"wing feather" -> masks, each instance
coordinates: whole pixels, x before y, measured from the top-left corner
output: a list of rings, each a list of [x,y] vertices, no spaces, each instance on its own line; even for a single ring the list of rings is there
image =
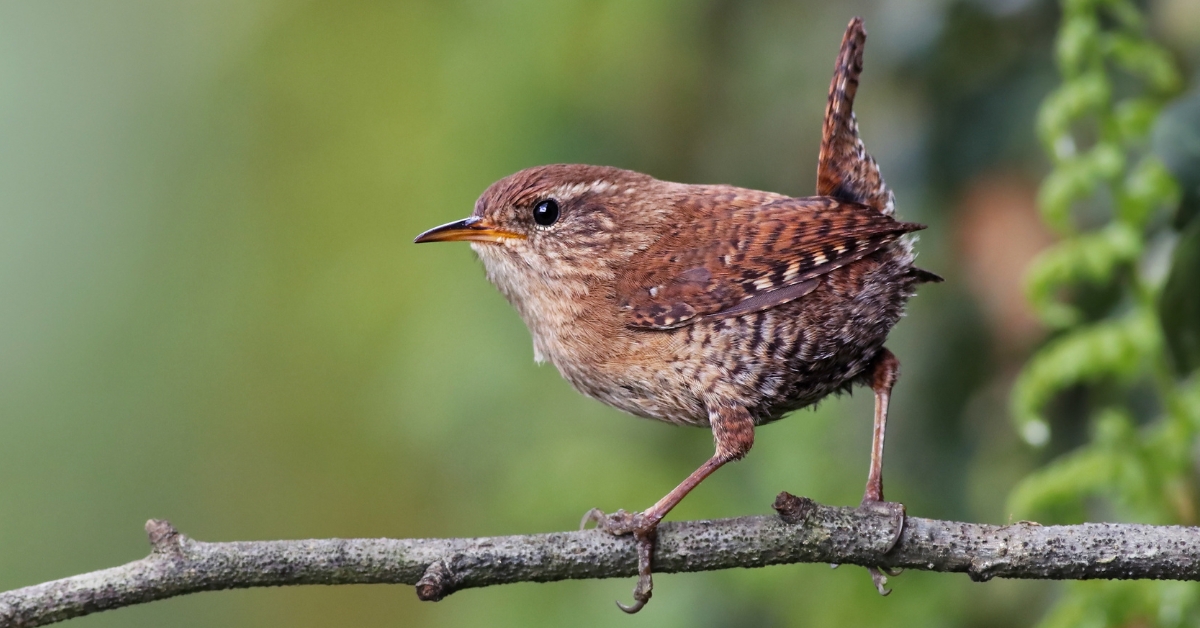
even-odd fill
[[[826,197],[786,198],[757,207],[737,207],[714,211],[699,218],[675,225],[664,237],[633,259],[617,283],[617,300],[629,327],[667,330],[685,325],[706,316],[733,316],[762,310],[802,297],[817,286],[816,278],[878,250],[903,234],[920,229],[921,225],[900,222],[869,207]]]

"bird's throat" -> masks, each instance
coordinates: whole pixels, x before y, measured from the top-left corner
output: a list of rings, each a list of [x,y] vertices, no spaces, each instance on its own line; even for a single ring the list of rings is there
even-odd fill
[[[473,243],[472,247],[479,256],[485,267],[487,277],[517,311],[533,337],[535,357],[539,362],[548,361],[557,365],[580,361],[591,361],[586,353],[603,353],[602,330],[595,329],[596,321],[614,318],[615,311],[609,312],[605,296],[594,291],[585,277],[559,274],[549,278],[519,256],[494,245]]]

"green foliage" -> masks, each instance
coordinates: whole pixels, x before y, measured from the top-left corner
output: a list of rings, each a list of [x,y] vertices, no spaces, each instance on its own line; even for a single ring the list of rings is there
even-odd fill
[[[369,536],[408,537],[502,535],[569,529],[589,507],[643,509],[713,453],[710,432],[633,419],[577,394],[551,366],[535,366],[528,332],[465,246],[421,247],[410,242],[425,227],[465,216],[487,184],[524,166],[565,161],[619,165],[674,180],[730,183],[796,194],[810,194],[830,71],[850,9],[829,2],[532,1],[104,2],[0,2],[3,149],[0,159],[0,589],[23,586],[134,560],[148,551],[142,522],[160,516],[204,540]],[[420,603],[409,587],[299,587],[190,596],[82,619],[70,626],[260,627],[655,626],[1026,626],[1043,598],[1039,584],[1000,580],[984,587],[944,574],[909,572],[881,599],[861,568],[811,565],[660,576],[653,604],[636,617],[625,617],[611,602],[628,599],[632,578],[467,590],[437,604]],[[980,3],[954,0],[900,31],[864,4],[872,39],[859,102],[865,135],[890,180],[901,193],[901,216],[933,225],[921,243],[923,266],[952,271],[945,171],[972,178],[996,157],[975,162],[931,145],[935,124],[982,131],[993,150],[1029,135],[1033,115],[1000,83],[961,80],[997,60],[992,34],[1021,45],[999,68],[1025,78],[1040,67],[1043,28],[1030,43],[1024,22],[1001,21]],[[953,281],[922,292],[888,343],[904,360],[889,439],[888,494],[924,516],[975,520],[999,517],[994,499],[976,512],[966,496],[1004,483],[989,463],[1010,451],[1009,438],[988,438],[979,449],[954,425],[989,369],[976,310]],[[827,401],[763,429],[751,457],[712,476],[670,515],[681,520],[764,513],[783,488],[831,503],[854,504],[861,498],[870,440],[871,395]],[[962,43],[890,53],[888,42],[923,41],[938,30]]]
[[[1182,236],[1175,252],[1171,270],[1160,298],[1161,319],[1164,333],[1167,339],[1173,364],[1178,372],[1190,372],[1200,367],[1200,292],[1197,288],[1200,284],[1200,218],[1193,218]]]
[[[1200,90],[1193,89],[1190,95],[1171,106],[1155,125],[1153,146],[1181,185],[1182,198],[1172,224],[1182,231],[1160,299],[1161,320],[1172,363],[1178,373],[1188,373],[1200,367],[1200,291],[1196,288],[1200,283]]]
[[[1066,0],[1055,54],[1064,83],[1043,102],[1037,121],[1039,138],[1055,164],[1040,190],[1039,203],[1044,219],[1063,239],[1034,262],[1028,276],[1027,295],[1042,321],[1058,333],[1030,359],[1015,382],[1010,408],[1022,438],[1038,447],[1052,438],[1046,406],[1062,392],[1081,388],[1089,404],[1090,436],[1087,443],[1025,478],[1010,495],[1009,508],[1015,517],[1074,522],[1096,514],[1153,523],[1194,523],[1197,518],[1193,477],[1195,444],[1200,440],[1200,377],[1176,380],[1168,369],[1167,354],[1177,339],[1159,323],[1188,313],[1159,310],[1180,307],[1162,298],[1164,273],[1155,271],[1152,261],[1163,245],[1161,211],[1178,203],[1181,194],[1172,173],[1149,149],[1148,139],[1166,97],[1178,90],[1182,81],[1168,53],[1145,36],[1137,5],[1123,0]],[[1071,583],[1042,626],[1176,625],[1200,615],[1200,590],[1193,583]],[[1096,288],[1117,296],[1101,309],[1083,305],[1079,294]],[[1148,389],[1158,408],[1147,411],[1144,401]]]
[[[1067,593],[1062,600],[1046,617],[1041,624],[1041,628],[1101,628],[1105,626],[1140,626],[1153,625],[1167,627],[1189,625],[1189,611],[1197,605],[1199,590],[1191,583],[1133,581],[1111,581],[1107,582],[1071,582],[1066,585]]]

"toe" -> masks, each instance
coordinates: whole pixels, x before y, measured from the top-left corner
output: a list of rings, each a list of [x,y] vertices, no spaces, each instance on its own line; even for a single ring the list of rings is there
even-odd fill
[[[651,562],[655,538],[653,529],[648,533],[634,533],[637,544],[638,564],[638,581],[633,592],[634,603],[627,606],[618,601],[617,605],[623,611],[630,614],[636,613],[644,607],[651,597],[653,588]]]
[[[637,600],[632,604],[626,605],[617,600],[616,603],[619,609],[628,614],[635,614],[641,610],[645,606],[648,601],[648,597],[646,600]]]
[[[644,536],[653,534],[658,522],[650,519],[639,512],[628,512],[621,510],[607,514],[598,509],[593,509],[584,514],[580,528],[585,530],[590,523],[595,523],[597,528],[616,536],[632,534]]]
[[[874,584],[878,592],[882,596],[888,596],[892,590],[884,588],[887,582],[887,578],[881,570],[874,567],[868,568]]]
[[[893,531],[884,550],[885,554],[894,549],[899,542],[903,533],[905,523],[906,509],[903,504],[895,502],[872,501],[865,498],[859,508],[875,513],[888,516],[894,520]]]
[[[595,523],[599,527],[603,527],[602,524],[606,517],[604,512],[597,508],[592,508],[591,510],[587,511],[581,520],[579,528],[580,530],[584,530],[588,528],[589,524]]]

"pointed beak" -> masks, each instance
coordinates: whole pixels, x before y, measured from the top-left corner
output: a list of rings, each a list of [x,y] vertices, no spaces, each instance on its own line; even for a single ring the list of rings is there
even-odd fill
[[[453,241],[500,242],[505,240],[516,239],[526,239],[525,235],[497,228],[490,225],[481,218],[475,216],[442,225],[423,232],[414,239],[414,243]]]

